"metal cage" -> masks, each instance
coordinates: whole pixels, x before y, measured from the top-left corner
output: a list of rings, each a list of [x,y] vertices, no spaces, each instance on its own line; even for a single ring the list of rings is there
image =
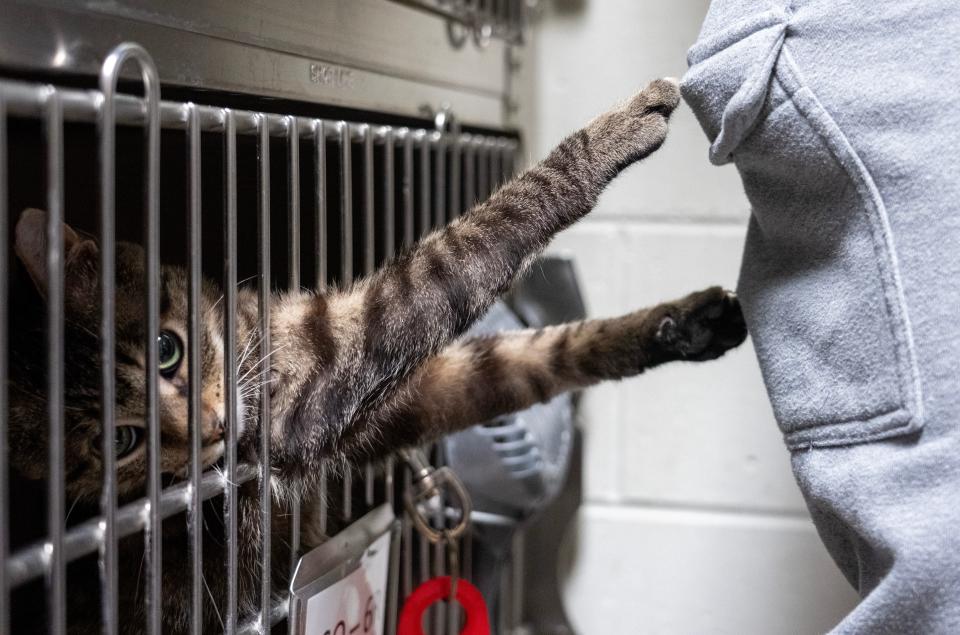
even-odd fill
[[[258,619],[238,624],[236,510],[239,486],[257,479],[262,493],[262,539],[265,545],[276,539],[290,540],[296,555],[300,520],[294,507],[291,537],[270,536],[270,466],[243,464],[236,454],[237,364],[234,355],[225,355],[227,439],[223,471],[200,471],[198,338],[190,336],[191,469],[186,481],[164,488],[160,479],[156,344],[161,236],[172,231],[183,238],[179,252],[189,274],[191,333],[198,333],[200,280],[203,270],[218,270],[225,295],[224,350],[235,351],[236,285],[252,271],[261,298],[259,324],[263,335],[270,317],[267,296],[273,289],[341,284],[368,273],[424,233],[457,217],[514,172],[519,142],[515,136],[481,131],[468,134],[411,120],[407,125],[384,124],[375,113],[338,118],[306,114],[244,109],[160,98],[160,80],[149,54],[137,45],[122,45],[103,62],[98,90],[12,79],[0,79],[0,352],[0,500],[8,501],[8,350],[9,324],[10,229],[24,197],[41,195],[48,214],[48,348],[42,355],[48,367],[49,478],[46,537],[10,552],[7,503],[0,506],[0,632],[10,632],[11,590],[43,578],[51,634],[66,632],[67,567],[75,560],[96,554],[101,572],[103,633],[117,633],[118,540],[141,532],[145,540],[146,632],[160,633],[162,553],[159,532],[163,523],[187,523],[191,554],[192,633],[200,632],[202,504],[222,496],[226,514],[228,604],[222,611],[225,632],[265,632],[286,618],[286,600],[271,593],[269,549],[265,549]],[[101,243],[102,317],[100,325],[104,456],[112,457],[114,386],[114,245],[132,210],[147,256],[147,347],[148,495],[118,508],[112,459],[106,458],[101,514],[77,524],[66,524],[63,463],[64,444],[63,361],[63,253],[60,221],[76,212],[73,181],[91,178],[96,185],[78,196],[91,202],[96,213],[83,219]],[[381,466],[362,466],[341,476],[324,475],[322,495],[337,496],[339,518],[322,517],[323,526],[338,527],[385,500],[399,507],[400,484],[409,484],[410,472],[391,459]],[[404,520],[398,586],[403,597],[417,582],[445,570],[445,554],[417,537],[408,520]],[[121,68],[136,63],[144,88],[121,94],[117,89]],[[118,187],[142,196],[143,206],[118,201]],[[269,457],[269,425],[263,425],[260,454]],[[269,392],[263,387],[262,416],[269,422]],[[445,632],[445,619],[436,611],[433,633]]]

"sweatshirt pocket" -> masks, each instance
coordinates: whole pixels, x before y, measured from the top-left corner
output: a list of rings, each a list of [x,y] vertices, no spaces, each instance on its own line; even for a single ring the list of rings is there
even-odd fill
[[[922,427],[922,393],[909,319],[897,266],[895,242],[884,203],[863,160],[803,78],[789,51],[789,14],[774,10],[742,22],[702,41],[690,51],[691,68],[684,80],[683,91],[712,142],[710,156],[713,163],[736,162],[753,210],[738,288],[777,420],[791,449],[854,444],[913,433]]]

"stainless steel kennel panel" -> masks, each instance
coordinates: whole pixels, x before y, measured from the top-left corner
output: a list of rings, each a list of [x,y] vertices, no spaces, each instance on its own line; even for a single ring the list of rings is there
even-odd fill
[[[285,598],[271,594],[270,571],[293,564],[272,562],[270,549],[263,549],[256,620],[238,623],[235,523],[239,487],[255,483],[267,504],[260,509],[261,541],[289,541],[296,556],[300,521],[297,504],[290,506],[290,536],[271,535],[269,467],[244,463],[231,442],[219,470],[201,471],[199,340],[201,275],[216,278],[223,286],[225,350],[235,350],[237,282],[253,286],[259,295],[259,339],[243,345],[260,358],[260,417],[270,417],[266,359],[270,355],[268,294],[275,289],[343,284],[368,272],[430,230],[453,219],[490,192],[518,166],[518,136],[503,131],[510,123],[514,58],[526,26],[525,0],[280,0],[268,3],[240,0],[225,8],[216,2],[122,0],[114,3],[0,0],[0,319],[0,501],[10,501],[9,391],[10,279],[15,264],[10,231],[25,206],[47,209],[48,341],[40,355],[47,368],[45,427],[50,435],[43,532],[28,542],[9,533],[10,508],[0,505],[0,633],[10,632],[11,596],[32,584],[41,590],[51,633],[66,632],[70,566],[93,558],[100,572],[99,618],[106,633],[118,632],[119,543],[126,537],[143,536],[144,631],[159,632],[163,551],[160,529],[174,522],[185,527],[190,566],[184,582],[190,594],[189,631],[200,633],[204,602],[204,505],[222,505],[226,522],[221,531],[227,544],[222,572],[230,592],[221,612],[226,632],[253,632],[285,620]],[[111,438],[115,415],[115,245],[121,238],[141,243],[147,252],[146,358],[157,360],[157,270],[161,257],[184,266],[188,279],[189,470],[177,483],[160,481],[158,426],[150,426],[146,495],[118,507]],[[95,234],[101,246],[99,345],[104,476],[97,512],[78,521],[64,505],[64,378],[63,263],[59,218]],[[318,529],[333,533],[374,505],[388,500],[400,511],[401,489],[410,485],[411,473],[393,460],[321,477]],[[421,581],[446,570],[445,553],[430,546],[404,518],[398,584],[402,598]],[[225,356],[227,435],[236,434],[238,360]],[[147,420],[157,417],[157,374],[145,374]],[[434,633],[444,632],[447,615],[440,607],[429,620]],[[462,545],[464,573],[471,573],[470,534]],[[258,439],[261,454],[269,457],[269,434]],[[129,39],[144,45],[115,47]]]
[[[213,0],[121,0],[106,3],[95,0],[0,0],[0,66],[24,71],[94,76],[108,52],[122,41],[135,40],[152,53],[164,86],[208,89],[353,107],[412,116],[422,116],[424,107],[437,111],[443,103],[453,105],[461,122],[502,128],[508,121],[513,78],[509,57],[515,53],[526,24],[527,0],[276,0],[235,0],[227,4]]]
[[[238,624],[236,518],[238,487],[257,478],[263,496],[261,541],[271,544],[269,465],[242,464],[236,452],[237,358],[225,355],[227,442],[222,470],[200,473],[198,412],[199,378],[195,361],[190,362],[190,466],[188,478],[161,489],[157,416],[158,273],[161,229],[179,221],[169,212],[161,213],[161,190],[176,189],[184,196],[189,293],[189,359],[197,360],[200,280],[204,253],[211,248],[200,225],[220,216],[213,239],[220,240],[218,277],[223,285],[225,350],[236,350],[236,290],[243,257],[238,251],[238,223],[245,223],[244,252],[254,247],[255,284],[263,301],[273,286],[292,288],[346,281],[368,272],[423,233],[454,218],[492,190],[513,168],[518,145],[515,137],[314,117],[160,100],[160,84],[148,53],[130,44],[113,52],[102,67],[99,90],[82,90],[19,80],[0,80],[0,179],[6,179],[13,169],[8,157],[23,152],[25,138],[39,141],[45,169],[33,174],[48,212],[48,425],[50,429],[47,528],[45,538],[8,553],[9,535],[1,533],[4,566],[0,570],[0,627],[7,633],[10,613],[9,590],[43,577],[50,632],[65,632],[68,563],[97,553],[103,590],[100,614],[105,633],[117,632],[117,543],[122,537],[142,533],[145,541],[145,631],[160,633],[162,559],[160,533],[163,522],[187,524],[191,562],[191,631],[199,632],[202,603],[202,505],[222,496],[225,513],[227,606],[221,607],[225,632],[264,630],[264,615],[274,624],[285,616],[285,603],[270,592],[270,550],[264,548],[258,619]],[[61,218],[73,221],[78,201],[64,199],[79,164],[67,164],[65,156],[86,158],[97,167],[96,215],[88,220],[101,245],[102,313],[101,323],[103,456],[112,457],[114,389],[114,247],[117,237],[118,138],[139,130],[146,133],[135,145],[145,158],[133,171],[145,204],[131,206],[141,215],[147,257],[146,342],[148,443],[148,484],[146,497],[117,508],[112,459],[107,459],[99,514],[80,523],[65,523],[63,450],[63,258]],[[322,511],[322,528],[342,526],[379,501],[398,502],[397,464],[392,461],[323,480],[322,489],[339,491],[337,520]],[[404,594],[417,582],[444,570],[444,555],[416,539],[408,522],[404,526],[400,576]],[[29,160],[12,182],[0,181],[0,225],[4,232],[0,257],[0,293],[6,295],[11,262],[7,231],[20,207],[19,188],[28,181]],[[143,98],[117,93],[118,71],[129,58],[144,79]],[[247,345],[259,349],[259,373],[267,374],[269,303],[260,301],[260,339]],[[238,196],[240,172],[256,175],[251,234],[246,197]],[[7,396],[0,391],[0,468],[7,457]],[[171,179],[160,168],[178,159],[161,153],[162,146],[176,140],[183,171]],[[219,204],[208,207],[203,195],[216,184]],[[259,442],[264,456],[269,456],[270,439],[265,425]],[[208,175],[205,157],[219,154],[216,174]],[[269,391],[262,385],[261,416],[268,417]],[[299,535],[294,506],[291,541],[295,555]],[[0,390],[6,390],[6,359],[0,365]],[[0,326],[7,326],[9,304],[3,301]],[[438,610],[433,632],[443,631],[443,616]],[[284,237],[282,253],[276,255],[277,235]],[[276,192],[284,193],[278,216]],[[409,483],[409,471],[402,470],[402,482]]]

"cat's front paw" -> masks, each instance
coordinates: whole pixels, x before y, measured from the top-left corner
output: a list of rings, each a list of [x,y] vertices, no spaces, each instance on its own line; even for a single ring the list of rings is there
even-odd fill
[[[748,332],[736,294],[718,287],[712,287],[706,290],[694,293],[681,300],[664,306],[664,314],[659,318],[655,338],[662,352],[674,359],[701,361],[715,359],[744,341]]]
[[[678,79],[673,78],[661,78],[651,82],[631,99],[625,107],[627,113],[636,118],[643,118],[652,115],[658,115],[664,118],[668,118],[680,103],[681,97]]]
[[[679,82],[674,79],[656,79],[621,106],[596,120],[591,128],[591,136],[599,150],[613,158],[618,171],[656,151],[666,139],[669,118],[680,102]]]

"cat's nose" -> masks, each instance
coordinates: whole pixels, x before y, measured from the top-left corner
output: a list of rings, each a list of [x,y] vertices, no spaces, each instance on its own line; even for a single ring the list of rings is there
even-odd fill
[[[225,436],[225,423],[223,419],[219,417],[216,417],[210,426],[212,441],[215,442],[222,440]]]
[[[220,441],[225,437],[225,421],[216,408],[208,407],[204,409],[204,432],[205,442],[208,444]]]

